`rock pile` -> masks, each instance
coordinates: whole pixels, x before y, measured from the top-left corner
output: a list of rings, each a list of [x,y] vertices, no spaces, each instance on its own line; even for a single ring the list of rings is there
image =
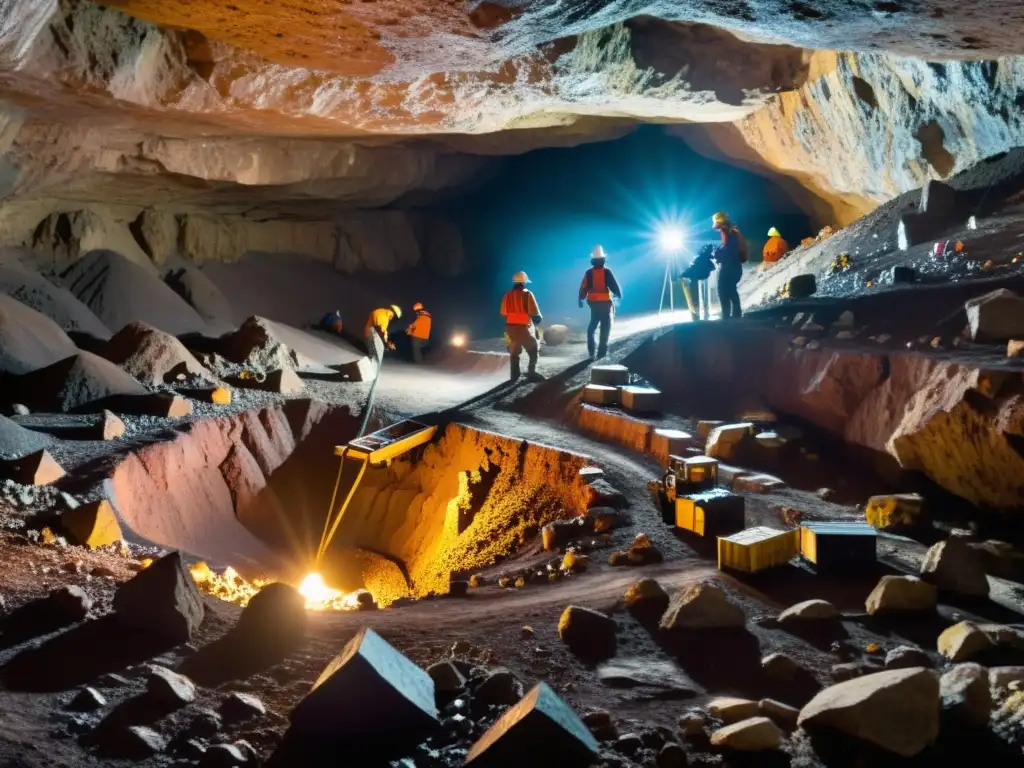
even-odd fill
[[[52,320],[66,332],[84,333],[101,340],[109,339],[110,331],[91,311],[66,289],[55,285],[34,271],[24,267],[14,258],[0,260],[0,294],[5,294]]]
[[[130,375],[112,363],[92,353],[81,351],[76,354],[17,378],[11,383],[17,397],[35,410],[54,412],[67,412],[87,410],[101,410],[104,405],[120,398],[142,397],[149,394],[147,389]]]
[[[150,387],[159,387],[167,385],[196,387],[215,385],[215,379],[185,347],[176,337],[140,322],[133,322],[126,325],[112,337],[103,350],[103,357],[118,366],[137,380]]]
[[[78,349],[64,331],[52,320],[6,295],[0,294],[0,373],[13,374],[23,374],[45,367],[76,354]]]
[[[61,275],[62,283],[114,333],[130,323],[139,321],[174,335],[203,332],[207,325],[201,316],[153,273],[139,266],[120,254],[110,250],[95,250],[84,255]]]

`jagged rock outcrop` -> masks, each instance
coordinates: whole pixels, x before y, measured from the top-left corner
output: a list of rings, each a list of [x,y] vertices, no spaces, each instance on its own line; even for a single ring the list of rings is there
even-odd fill
[[[1016,28],[1024,15],[1016,0],[992,0],[982,14],[952,14],[937,2],[868,4],[838,0],[826,4],[685,2],[611,3],[422,4],[414,10],[399,2],[270,6],[249,0],[209,9],[180,1],[120,0],[113,6],[67,0],[1,0],[0,50],[6,98],[0,117],[0,147],[8,161],[0,196],[30,206],[55,198],[131,206],[113,232],[87,215],[70,222],[49,221],[39,235],[60,242],[68,227],[86,234],[85,250],[101,246],[127,253],[129,228],[143,207],[179,203],[175,213],[260,211],[256,221],[273,220],[272,231],[322,246],[323,210],[389,204],[412,192],[434,192],[466,184],[494,165],[487,156],[617,135],[629,120],[719,123],[747,118],[733,138],[718,142],[741,148],[744,160],[777,169],[824,196],[850,193],[865,204],[888,197],[933,171],[943,175],[1020,138],[1019,115],[1012,105],[1022,65],[1016,60],[934,64],[893,56],[994,58],[1024,53]],[[139,221],[144,243],[130,258],[149,251],[159,265],[167,222],[160,215]],[[437,137],[414,146],[375,139],[373,135]],[[238,241],[227,236],[217,240],[229,252]],[[827,52],[811,62],[810,48]],[[835,57],[837,48],[861,53]],[[318,222],[308,233],[302,219]]]
[[[771,175],[786,177],[802,203],[823,223],[845,226],[885,201],[921,186],[929,178],[945,178],[991,156],[1024,144],[1024,117],[1016,105],[1024,79],[1024,58],[1008,57],[990,61],[929,61],[871,53],[820,53],[812,60],[812,77],[798,90],[780,94],[767,105],[739,122],[680,131],[699,149]]]

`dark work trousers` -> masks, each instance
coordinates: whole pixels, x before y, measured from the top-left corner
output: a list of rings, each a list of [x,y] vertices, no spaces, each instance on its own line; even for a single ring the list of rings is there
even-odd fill
[[[518,379],[521,373],[520,364],[520,358],[522,351],[526,350],[528,357],[528,373],[535,373],[538,357],[539,345],[534,332],[533,326],[516,325],[506,324],[506,340],[510,356],[511,380]]]
[[[423,363],[423,350],[429,340],[415,337],[410,337],[412,356],[413,361],[417,363]]]
[[[588,300],[591,316],[587,334],[588,353],[591,358],[595,358],[595,332],[600,325],[600,335],[597,347],[597,358],[603,358],[607,353],[607,347],[614,315],[613,305],[611,301],[593,300]]]
[[[742,275],[742,270],[739,266],[733,267],[724,266],[719,269],[717,286],[723,319],[740,318],[742,314],[738,289],[738,284]]]

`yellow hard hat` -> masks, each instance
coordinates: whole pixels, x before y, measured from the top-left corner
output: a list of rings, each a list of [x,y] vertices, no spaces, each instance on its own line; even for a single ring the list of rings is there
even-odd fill
[[[716,212],[713,217],[713,226],[717,227],[718,226],[725,225],[729,223],[729,215],[725,212]]]
[[[781,234],[777,228],[773,227],[768,231],[768,237],[781,237]]]
[[[526,284],[530,282],[530,281],[527,275],[523,270],[514,274],[512,279],[513,283],[520,284]]]
[[[390,307],[396,318],[401,318],[402,313],[400,307],[397,305],[392,304]]]

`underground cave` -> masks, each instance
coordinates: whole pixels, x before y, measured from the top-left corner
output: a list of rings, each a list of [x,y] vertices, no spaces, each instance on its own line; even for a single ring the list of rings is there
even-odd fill
[[[567,2],[359,2],[0,0],[0,764],[7,766],[277,766],[475,767],[920,766],[955,760],[1014,766],[1024,755],[1024,58],[1024,6],[1015,0]]]

